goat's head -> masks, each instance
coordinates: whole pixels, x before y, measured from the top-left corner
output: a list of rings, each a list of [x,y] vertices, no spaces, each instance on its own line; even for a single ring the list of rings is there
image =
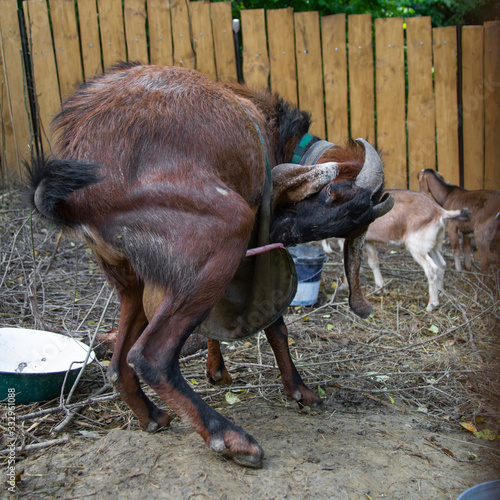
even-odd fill
[[[383,166],[380,157],[371,145],[359,138],[357,144],[351,144],[347,149],[353,156],[346,162],[346,149],[338,149],[323,155],[321,159],[334,160],[336,156],[343,161],[329,161],[312,166],[280,165],[273,170],[273,178],[275,198],[275,217],[271,225],[271,240],[290,245],[333,237],[346,238],[345,255],[346,276],[351,286],[351,307],[359,316],[366,317],[371,311],[371,306],[364,300],[359,286],[357,273],[363,247],[363,238],[369,224],[392,209],[394,201],[390,193],[382,196],[383,186]]]
[[[382,197],[383,185],[383,165],[379,156],[372,146],[360,138],[356,143],[344,148],[335,147],[323,154],[320,160],[334,160],[336,156],[343,161],[329,161],[312,165],[301,165],[287,164],[279,165],[273,169],[273,187],[275,199],[275,216],[271,228],[271,239],[288,245],[334,237],[343,238],[357,237],[372,221],[388,212],[393,206],[393,198],[389,193]],[[346,162],[346,153],[352,152],[352,156]],[[364,151],[364,159],[359,157]]]
[[[428,183],[433,181],[431,180],[437,180],[439,184],[443,185],[447,185],[448,184],[442,175],[438,172],[432,169],[423,169],[417,174],[417,178],[419,183],[419,191],[424,193],[430,195],[431,188]],[[433,184],[436,188],[437,184],[434,182]]]

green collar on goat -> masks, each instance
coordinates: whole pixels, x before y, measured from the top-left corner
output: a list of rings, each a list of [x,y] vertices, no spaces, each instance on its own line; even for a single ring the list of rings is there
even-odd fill
[[[305,134],[300,141],[294,150],[292,159],[290,163],[304,165],[315,165],[325,150],[330,148],[335,145],[325,140],[319,140],[310,134]]]

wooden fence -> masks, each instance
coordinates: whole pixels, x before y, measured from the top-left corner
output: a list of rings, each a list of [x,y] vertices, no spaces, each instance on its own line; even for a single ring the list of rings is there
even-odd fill
[[[418,189],[416,175],[422,168],[437,168],[449,182],[471,189],[500,189],[500,54],[500,21],[491,21],[479,26],[432,28],[429,17],[373,19],[369,14],[347,16],[340,14],[319,18],[318,12],[295,12],[291,9],[266,10],[258,9],[241,11],[242,74],[246,83],[252,86],[268,86],[313,115],[312,133],[336,143],[349,136],[366,138],[384,152],[387,187]],[[238,73],[230,2],[174,0],[76,0],[57,0],[26,0],[20,17],[16,0],[0,0],[0,26],[1,140],[2,180],[9,183],[20,178],[22,160],[30,160],[34,134],[32,109],[36,109],[38,127],[44,152],[50,151],[49,124],[64,98],[80,83],[120,60],[129,60],[195,68],[212,77],[225,81],[236,81]],[[21,16],[25,21],[30,58],[23,57]],[[31,74],[36,96],[36,108],[30,108],[28,84]]]

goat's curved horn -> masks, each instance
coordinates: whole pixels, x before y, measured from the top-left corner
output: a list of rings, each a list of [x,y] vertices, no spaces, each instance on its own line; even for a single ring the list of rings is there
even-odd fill
[[[394,198],[392,194],[385,192],[387,193],[384,193],[381,199],[380,203],[373,207],[374,209],[377,213],[377,218],[382,216],[389,212],[393,207],[394,205]]]
[[[382,186],[384,179],[384,171],[382,162],[377,152],[372,145],[362,138],[357,138],[356,142],[364,147],[365,151],[365,159],[362,170],[357,177],[355,183],[357,186],[368,189],[374,194]]]

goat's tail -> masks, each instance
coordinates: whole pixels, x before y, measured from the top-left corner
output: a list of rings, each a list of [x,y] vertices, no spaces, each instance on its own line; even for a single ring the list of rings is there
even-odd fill
[[[470,211],[466,208],[464,208],[460,210],[444,210],[444,215],[443,219],[445,220],[466,221],[470,221],[471,219],[471,215]]]
[[[101,180],[97,172],[99,167],[94,164],[73,160],[66,160],[49,157],[41,156],[33,159],[32,164],[25,164],[28,178],[27,194],[32,207],[40,214],[51,221],[61,225],[72,227],[74,223],[66,218],[58,212],[58,204],[67,200],[74,191],[84,188]]]

